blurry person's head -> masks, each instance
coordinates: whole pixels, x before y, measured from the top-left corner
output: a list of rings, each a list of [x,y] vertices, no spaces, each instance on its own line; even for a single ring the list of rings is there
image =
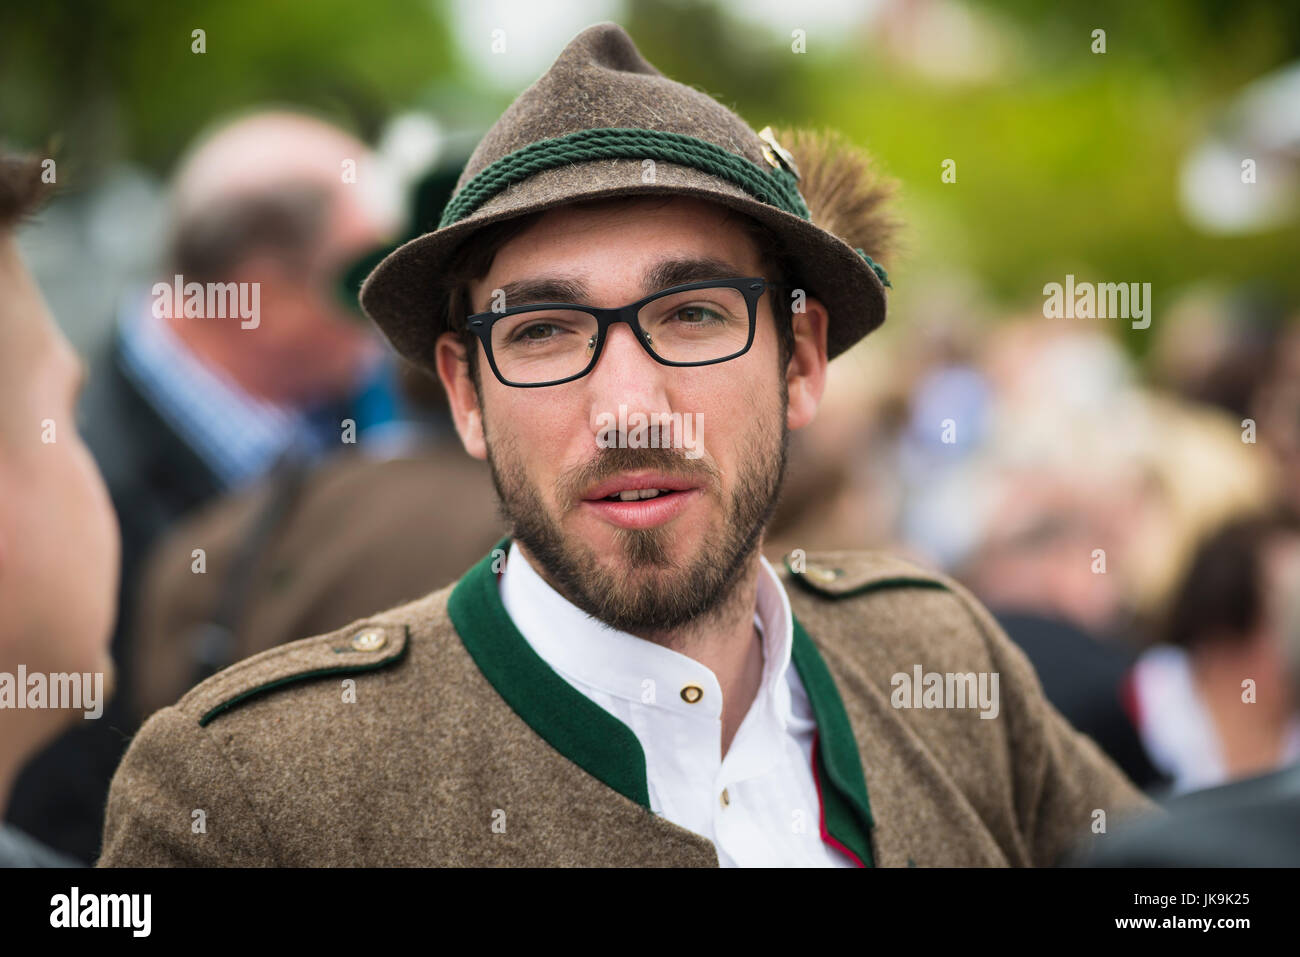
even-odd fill
[[[503,508],[518,540],[567,598],[605,623],[654,639],[722,610],[751,564],[783,481],[788,431],[812,421],[826,376],[828,312],[810,295],[804,312],[794,315],[780,288],[758,294],[752,347],[739,356],[714,364],[678,368],[659,363],[625,323],[611,326],[594,368],[580,378],[540,388],[522,388],[499,382],[478,339],[465,331],[465,317],[491,309],[494,291],[525,280],[534,284],[521,301],[576,301],[600,307],[623,306],[668,287],[700,280],[761,276],[773,282],[786,281],[777,243],[752,221],[715,204],[686,197],[638,197],[576,204],[523,218],[488,234],[462,264],[464,287],[453,300],[453,328],[437,341],[438,366],[463,443],[472,455],[489,460]],[[682,335],[703,336],[722,324],[749,322],[744,306],[704,290],[670,300],[654,335],[661,349]],[[682,447],[633,447],[634,416],[678,415],[654,442],[670,445],[697,415],[704,428],[694,457]],[[499,367],[505,354],[527,364],[566,330],[537,321],[494,345]],[[602,427],[621,414],[618,441],[602,447]]]
[[[1154,383],[1185,398],[1222,408],[1237,422],[1248,415],[1262,379],[1261,372],[1270,368],[1277,353],[1278,343],[1285,330],[1285,315],[1280,298],[1270,291],[1245,285],[1227,291],[1208,284],[1183,294],[1170,308],[1165,321],[1155,332],[1155,342],[1147,359]]]
[[[1278,471],[1278,486],[1285,503],[1294,514],[1300,515],[1300,324],[1294,324],[1277,342],[1272,358],[1253,398],[1251,414],[1255,421],[1257,442],[1268,451]]]
[[[44,299],[20,257],[14,234],[19,223],[36,208],[42,196],[41,167],[36,161],[0,155],[0,671],[15,676],[20,665],[29,673],[104,673],[105,694],[112,681],[108,647],[116,608],[119,550],[118,528],[106,487],[76,428],[75,408],[84,370],[80,361],[52,319]],[[84,718],[81,710],[5,710],[0,713],[0,805],[13,767],[67,721]]]
[[[997,477],[976,476],[983,483],[973,498],[987,501],[979,542],[969,555],[959,573],[982,599],[999,612],[1031,614],[1067,621],[1085,631],[1102,637],[1119,627],[1123,610],[1123,596],[1117,574],[1098,574],[1098,549],[1110,549],[1115,539],[1107,526],[1106,507],[1122,507],[1127,492],[1117,469],[1105,474],[1105,491],[1116,497],[1098,496],[1098,490],[1062,468],[998,466],[986,469]]]
[[[1259,706],[1267,711],[1296,708],[1298,702],[1289,628],[1293,627],[1291,605],[1295,596],[1290,592],[1300,571],[1300,522],[1285,513],[1234,519],[1209,536],[1196,551],[1177,591],[1166,621],[1165,641],[1185,648],[1194,658],[1213,665],[1223,663],[1256,683]]]
[[[183,283],[234,284],[244,303],[257,307],[227,318],[188,316],[176,305],[171,325],[195,352],[220,367],[252,394],[286,403],[304,404],[348,393],[380,351],[376,338],[357,312],[337,294],[338,278],[357,256],[385,240],[396,228],[399,216],[379,185],[372,152],[361,141],[318,119],[290,112],[269,110],[234,119],[199,139],[179,165],[172,188],[168,273],[161,280],[172,285],[177,274]]]

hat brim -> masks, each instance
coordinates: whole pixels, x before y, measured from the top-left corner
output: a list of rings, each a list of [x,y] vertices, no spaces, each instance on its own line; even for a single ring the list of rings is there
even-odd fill
[[[655,163],[655,182],[642,182],[642,161],[629,159],[604,159],[577,163],[543,171],[493,197],[466,219],[407,242],[383,259],[365,281],[359,294],[362,307],[401,355],[420,366],[435,370],[435,342],[448,327],[446,281],[440,279],[451,256],[474,232],[490,224],[591,199],[640,195],[682,195],[715,202],[756,219],[777,233],[799,272],[795,279],[826,306],[829,314],[828,357],[835,358],[885,321],[886,289],[872,268],[845,242],[810,222],[757,199],[734,184],[694,168],[666,162]]]

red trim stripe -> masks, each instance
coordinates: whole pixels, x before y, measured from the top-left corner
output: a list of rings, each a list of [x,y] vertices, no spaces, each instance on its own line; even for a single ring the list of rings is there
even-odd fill
[[[1130,667],[1121,679],[1118,695],[1121,707],[1125,714],[1136,729],[1141,729],[1144,721],[1143,704],[1137,686],[1136,667]]]
[[[831,835],[826,829],[824,806],[822,791],[817,769],[818,745],[818,731],[815,729],[812,750],[812,771],[817,794],[819,809],[819,826],[821,838],[824,842],[846,854],[859,868],[865,868],[864,862],[846,846]]]

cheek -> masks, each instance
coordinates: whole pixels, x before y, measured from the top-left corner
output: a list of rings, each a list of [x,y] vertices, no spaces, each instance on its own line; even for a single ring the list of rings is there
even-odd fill
[[[75,587],[84,587],[87,592],[86,606],[85,639],[104,647],[98,654],[107,655],[106,643],[111,636],[116,615],[120,570],[121,548],[119,523],[104,481],[88,449],[78,439],[73,453],[78,469],[77,488],[85,524],[84,549],[84,579]]]
[[[69,584],[84,594],[88,613],[100,617],[111,616],[116,602],[120,557],[120,535],[118,521],[106,486],[89,451],[78,436],[63,451],[59,467],[60,505],[67,512],[61,523],[61,531],[68,537],[59,551],[66,557]],[[88,622],[92,629],[98,627]]]
[[[278,342],[294,342],[307,351],[320,351],[333,337],[332,323],[322,320],[329,315],[328,311],[321,311],[324,305],[312,290],[281,290],[270,293],[264,285],[260,304],[261,320],[258,330],[249,330],[256,335],[266,330],[268,338],[273,338]]]
[[[781,427],[779,417],[781,413],[777,382],[774,375],[760,376],[758,368],[751,368],[746,374],[728,378],[725,382],[719,381],[715,389],[696,392],[679,407],[685,413],[701,412],[698,420],[705,454],[713,458],[726,474],[729,482],[738,467],[745,464],[741,459],[756,447],[763,448],[767,444],[757,438]]]
[[[113,568],[117,567],[120,556],[120,528],[107,486],[88,448],[79,439],[72,453],[77,461],[80,474],[79,482],[86,508],[88,524],[93,522],[97,528],[97,535],[102,541],[105,554]]]
[[[53,663],[80,670],[94,669],[88,655],[100,658],[111,634],[117,599],[120,553],[119,528],[107,491],[89,452],[75,434],[58,436],[56,443],[41,448],[24,461],[12,493],[20,503],[7,569],[23,587],[24,616],[39,634],[58,634],[61,640],[39,652]]]
[[[557,477],[564,471],[590,460],[596,451],[595,440],[577,399],[567,403],[538,397],[541,390],[512,390],[508,395],[495,392],[484,397],[483,422],[486,443],[499,467],[521,473],[550,500]]]

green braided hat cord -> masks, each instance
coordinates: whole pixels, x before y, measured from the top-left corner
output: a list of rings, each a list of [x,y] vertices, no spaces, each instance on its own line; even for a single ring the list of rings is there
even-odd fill
[[[797,177],[783,165],[770,171],[709,141],[684,134],[637,128],[594,128],[531,143],[491,163],[472,178],[448,203],[438,224],[441,229],[464,219],[499,192],[544,170],[603,158],[652,159],[696,168],[739,186],[759,200],[808,221],[812,217],[797,187]],[[856,250],[888,286],[888,278],[860,247]]]
[[[441,228],[463,219],[502,190],[541,171],[580,162],[606,158],[653,159],[693,167],[731,182],[762,201],[807,220],[811,216],[797,189],[795,177],[782,167],[768,172],[745,158],[705,140],[683,134],[636,128],[595,128],[531,143],[495,161],[473,177],[447,205],[440,222]]]
[[[855,251],[868,264],[877,275],[885,287],[892,288],[892,284],[889,279],[886,270],[881,266],[873,261],[863,248],[859,247],[855,247]]]

